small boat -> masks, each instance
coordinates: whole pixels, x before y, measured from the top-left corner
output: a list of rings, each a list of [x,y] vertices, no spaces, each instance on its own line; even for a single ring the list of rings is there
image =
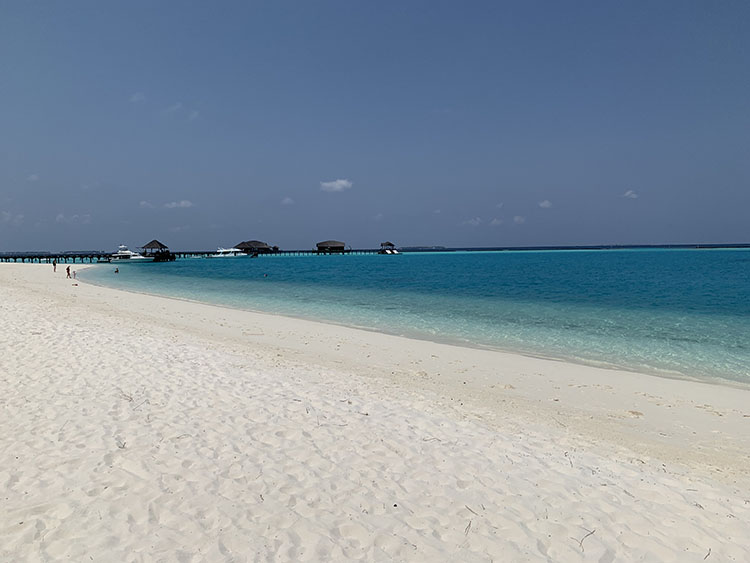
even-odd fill
[[[240,256],[247,256],[244,251],[235,247],[231,248],[225,248],[219,247],[216,253],[205,256],[208,258],[228,258]]]
[[[122,244],[118,246],[118,251],[110,256],[110,261],[131,260],[148,260],[152,258],[141,255],[140,253],[129,250],[127,246]]]

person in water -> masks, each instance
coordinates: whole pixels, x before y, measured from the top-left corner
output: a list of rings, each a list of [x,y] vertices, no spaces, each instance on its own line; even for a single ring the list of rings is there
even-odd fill
[[[114,273],[117,274],[119,273],[119,268],[115,268]]]

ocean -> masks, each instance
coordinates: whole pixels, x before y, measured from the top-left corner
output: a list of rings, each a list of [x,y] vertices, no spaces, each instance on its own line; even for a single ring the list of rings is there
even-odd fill
[[[232,307],[323,321],[399,335],[476,347],[489,348],[592,365],[618,368],[665,376],[686,377],[715,381],[750,383],[750,249],[620,249],[616,250],[488,251],[412,253],[397,255],[263,256],[258,258],[184,259],[171,263],[125,263],[99,265],[81,272],[81,280],[122,289],[188,299]]]

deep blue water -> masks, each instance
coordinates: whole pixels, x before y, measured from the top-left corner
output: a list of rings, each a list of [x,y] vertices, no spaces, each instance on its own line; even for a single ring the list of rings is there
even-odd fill
[[[120,274],[113,274],[115,265],[102,265],[81,273],[84,280],[120,288],[179,297],[236,307],[327,321],[405,335],[662,374],[750,382],[750,250],[648,250],[406,253],[398,256],[365,255],[207,259],[186,259],[171,263],[119,263]]]

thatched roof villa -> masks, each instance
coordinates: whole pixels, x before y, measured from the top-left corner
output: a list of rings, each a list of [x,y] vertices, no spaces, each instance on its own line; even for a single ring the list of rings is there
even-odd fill
[[[316,247],[318,253],[345,253],[345,243],[341,241],[332,240],[328,240],[317,243]]]
[[[141,247],[145,252],[151,251],[153,252],[163,250],[168,250],[168,247],[159,241],[155,239],[144,245]]]
[[[242,250],[247,254],[258,253],[270,253],[279,251],[277,246],[272,247],[265,242],[257,240],[250,240],[248,241],[244,241],[236,245],[235,244],[235,248]]]
[[[398,254],[398,251],[396,249],[395,244],[389,241],[381,243],[380,247],[379,254]]]
[[[140,248],[144,251],[144,255],[152,256],[155,262],[175,261],[176,257],[175,253],[170,252],[168,247],[159,241],[155,239]]]

